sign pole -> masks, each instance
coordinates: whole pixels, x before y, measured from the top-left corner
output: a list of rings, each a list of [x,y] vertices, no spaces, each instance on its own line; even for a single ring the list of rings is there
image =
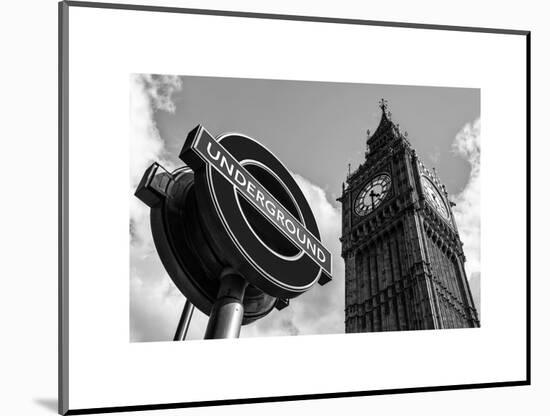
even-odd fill
[[[191,318],[194,311],[194,307],[192,303],[191,303],[187,298],[178,324],[174,338],[174,341],[184,341],[186,337],[188,330]]]
[[[237,133],[227,133],[216,138],[199,124],[188,135],[179,156],[186,165],[169,172],[155,162],[145,172],[134,194],[151,209],[151,227],[157,252],[171,279],[192,305],[209,316],[204,339],[239,338],[242,323],[248,324],[267,315],[275,308],[279,310],[287,306],[289,301],[309,290],[316,283],[323,285],[331,281],[332,255],[322,243],[315,217],[306,197],[290,172],[275,155],[257,141]],[[186,304],[175,335],[174,340],[185,339],[193,306]]]
[[[229,270],[223,270],[220,280],[220,287],[218,292],[217,299],[212,308],[204,338],[206,339],[239,338],[241,326],[244,314],[243,300],[248,282],[241,276]]]

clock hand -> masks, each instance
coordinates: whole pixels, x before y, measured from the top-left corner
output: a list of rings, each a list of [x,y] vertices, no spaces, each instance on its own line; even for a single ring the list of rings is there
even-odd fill
[[[374,197],[376,197],[380,196],[380,194],[373,191],[371,191],[369,195],[370,195],[371,199],[371,202],[372,210],[374,210]]]

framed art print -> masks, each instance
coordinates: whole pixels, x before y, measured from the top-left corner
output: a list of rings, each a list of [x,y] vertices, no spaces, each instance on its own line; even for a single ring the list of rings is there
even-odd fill
[[[155,409],[521,385],[530,384],[529,251],[529,101],[530,35],[527,31],[190,9],[68,1],[59,3],[60,250],[59,297],[59,413],[66,414]]]

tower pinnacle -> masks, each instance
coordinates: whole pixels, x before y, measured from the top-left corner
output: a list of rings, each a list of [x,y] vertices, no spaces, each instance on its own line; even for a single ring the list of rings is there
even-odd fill
[[[383,110],[381,111],[385,114],[387,113],[388,105],[388,101],[386,99],[382,98],[381,99],[379,102],[379,107]]]

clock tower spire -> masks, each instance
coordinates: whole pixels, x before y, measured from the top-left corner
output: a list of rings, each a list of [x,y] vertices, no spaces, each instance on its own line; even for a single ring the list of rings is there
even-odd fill
[[[474,306],[464,267],[465,256],[446,190],[434,171],[425,168],[406,137],[392,120],[387,100],[380,99],[381,121],[373,134],[367,133],[367,149],[363,163],[348,174],[339,200],[342,204],[342,256],[345,262],[346,332],[371,332],[378,331],[478,327],[480,322]]]

